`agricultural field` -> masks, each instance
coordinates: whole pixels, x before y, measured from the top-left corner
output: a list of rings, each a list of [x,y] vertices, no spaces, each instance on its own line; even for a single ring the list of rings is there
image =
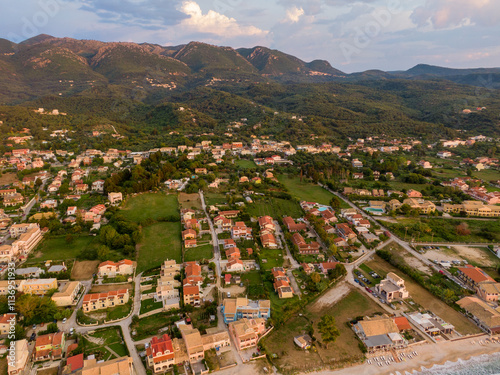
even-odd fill
[[[185,249],[184,252],[184,262],[191,261],[195,261],[208,260],[213,258],[213,245],[211,244],[208,244],[204,245],[198,246],[194,248]]]
[[[286,187],[290,194],[300,200],[315,202],[325,205],[329,205],[330,201],[333,196],[334,195],[321,187],[306,180],[305,178],[303,182],[300,181],[300,177],[296,176],[283,175],[279,175],[278,180]]]
[[[410,296],[414,301],[425,309],[429,310],[446,321],[454,325],[457,331],[463,335],[470,334],[481,333],[480,329],[476,326],[464,316],[441,300],[436,297],[399,270],[394,267],[376,255],[373,260],[366,262],[367,266],[377,272],[381,277],[385,277],[387,273],[392,272],[396,274],[404,279],[406,287],[409,292]]]
[[[161,193],[145,193],[127,199],[122,211],[125,216],[130,220],[140,223],[150,219],[155,221],[166,217],[178,217],[180,221],[178,206],[177,195],[169,195]]]
[[[184,193],[181,192],[178,197],[179,203],[181,207],[182,208],[187,209],[202,210],[202,204],[200,196],[196,193],[192,194],[188,194]]]
[[[472,174],[474,178],[478,178],[488,182],[491,181],[495,181],[500,180],[500,171],[499,171],[492,169],[486,169],[484,170],[478,171],[474,171]]]
[[[90,247],[97,237],[90,236],[83,236],[75,237],[69,244],[66,240],[66,236],[59,236],[57,237],[51,237],[43,240],[36,250],[31,254],[27,262],[28,265],[31,262],[37,262],[49,260],[64,260],[76,258],[81,252]]]
[[[372,315],[376,313],[383,313],[382,309],[373,301],[357,291],[352,291],[335,304],[313,311],[306,309],[302,311],[302,316],[295,316],[264,339],[264,345],[271,356],[277,355],[276,362],[280,368],[281,372],[303,372],[321,368],[325,366],[334,365],[349,362],[354,362],[362,360],[363,354],[360,349],[355,334],[347,324],[351,320],[361,315]],[[333,315],[336,320],[336,325],[340,332],[340,335],[335,342],[326,347],[317,347],[307,351],[299,350],[293,342],[293,337],[308,332],[308,327],[313,325],[315,338],[321,342],[321,335],[318,331],[317,324],[321,317],[326,314]]]
[[[247,205],[247,211],[250,216],[257,217],[268,215],[276,219],[282,218],[284,216],[290,216],[294,218],[299,218],[304,214],[299,204],[295,201],[271,197],[254,198],[256,199],[253,203]]]
[[[142,243],[138,245],[137,268],[137,273],[156,267],[160,266],[165,259],[174,259],[177,263],[181,263],[181,227],[180,222],[162,222],[143,228],[143,239]]]

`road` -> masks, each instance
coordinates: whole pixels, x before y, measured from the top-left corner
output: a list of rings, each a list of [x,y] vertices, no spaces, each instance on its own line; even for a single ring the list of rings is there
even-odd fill
[[[121,327],[123,333],[123,337],[129,352],[133,360],[137,375],[147,375],[147,374],[140,357],[135,347],[135,343],[132,339],[129,327],[132,321],[132,317],[135,315],[139,315],[141,303],[140,281],[142,273],[135,277],[135,287],[133,311],[127,318],[119,322],[86,327],[82,326],[77,326],[75,321],[75,331],[80,334],[84,334],[95,329],[117,326]],[[72,315],[76,316],[76,312]],[[81,300],[79,304],[80,306],[82,301]]]

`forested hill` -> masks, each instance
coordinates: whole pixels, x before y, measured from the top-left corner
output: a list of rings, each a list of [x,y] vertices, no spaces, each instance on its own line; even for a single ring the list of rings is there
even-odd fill
[[[321,59],[308,63],[288,54],[263,47],[236,49],[193,42],[182,46],[164,47],[153,44],[114,43],[54,37],[42,35],[19,44],[0,39],[0,105],[20,105],[0,110],[0,119],[11,126],[52,126],[56,123],[73,129],[84,144],[97,142],[84,137],[90,131],[114,126],[124,138],[107,138],[105,146],[121,146],[132,149],[193,141],[207,133],[226,139],[228,130],[240,139],[269,135],[295,142],[319,142],[375,135],[397,136],[410,135],[433,139],[458,136],[458,130],[489,135],[500,135],[500,95],[495,86],[496,69],[456,70],[422,65],[405,72],[389,72],[371,71],[348,76]],[[68,117],[53,119],[40,117],[25,107],[55,109],[67,113]],[[490,78],[483,86],[467,82],[486,75]],[[232,127],[231,123],[246,119],[239,128]]]

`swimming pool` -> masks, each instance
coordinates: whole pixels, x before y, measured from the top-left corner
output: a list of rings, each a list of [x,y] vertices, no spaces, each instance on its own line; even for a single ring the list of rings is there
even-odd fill
[[[364,210],[373,214],[377,215],[381,215],[385,212],[384,209],[379,208],[367,207],[363,209]]]

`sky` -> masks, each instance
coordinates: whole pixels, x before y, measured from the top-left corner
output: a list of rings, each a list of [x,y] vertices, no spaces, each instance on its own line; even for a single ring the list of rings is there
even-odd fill
[[[373,69],[389,71],[408,69],[420,63],[458,68],[481,67],[500,67],[500,0],[245,0],[15,0],[4,6],[0,15],[0,37],[18,42],[42,33],[58,37],[112,41],[148,42],[163,45],[176,45],[197,41],[237,48],[242,47],[265,46],[285,52],[307,61],[318,59],[328,60],[334,67],[348,73]]]

